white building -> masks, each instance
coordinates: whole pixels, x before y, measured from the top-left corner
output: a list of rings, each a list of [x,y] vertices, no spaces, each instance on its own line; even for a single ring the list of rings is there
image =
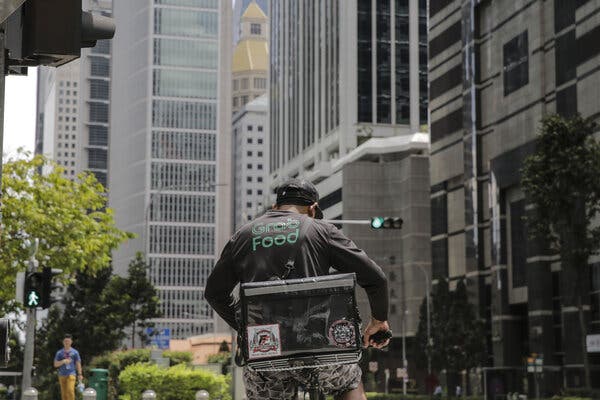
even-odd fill
[[[266,94],[248,103],[242,110],[235,114],[233,121],[233,129],[235,172],[234,195],[235,227],[237,229],[263,211],[264,207],[270,206],[268,188],[268,173],[267,169],[268,155],[268,133],[266,127],[268,121],[267,118],[268,98]]]
[[[66,177],[73,178],[82,171],[92,172],[103,186],[107,186],[109,111],[110,54],[111,40],[99,40],[95,47],[82,49],[80,58],[57,68],[40,66],[38,76],[36,144],[36,153],[42,153],[51,158],[64,168]],[[85,0],[82,4],[83,9],[108,16],[112,15],[112,0]]]
[[[113,44],[113,67],[111,81],[111,107],[109,205],[115,210],[115,219],[119,228],[138,234],[137,238],[126,243],[113,255],[115,271],[123,273],[138,250],[144,252],[150,264],[149,278],[158,289],[163,317],[155,321],[157,328],[170,328],[172,338],[181,338],[223,330],[203,296],[206,279],[232,230],[231,166],[231,2],[215,0],[183,1],[157,1],[128,0],[115,2],[113,11],[117,29]]]

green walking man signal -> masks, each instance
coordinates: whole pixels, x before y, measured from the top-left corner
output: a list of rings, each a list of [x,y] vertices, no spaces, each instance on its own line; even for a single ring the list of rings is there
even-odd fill
[[[36,308],[40,306],[42,295],[42,273],[38,272],[30,272],[26,274],[25,283],[24,297],[23,302],[27,308]]]
[[[371,227],[374,229],[401,229],[403,225],[403,220],[399,217],[383,217],[377,216],[371,218]]]

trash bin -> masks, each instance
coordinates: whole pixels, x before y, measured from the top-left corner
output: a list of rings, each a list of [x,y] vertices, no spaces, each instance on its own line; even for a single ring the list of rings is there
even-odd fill
[[[89,379],[89,383],[88,387],[95,389],[96,393],[96,400],[107,400],[108,396],[108,369],[91,369],[90,371],[91,375]]]

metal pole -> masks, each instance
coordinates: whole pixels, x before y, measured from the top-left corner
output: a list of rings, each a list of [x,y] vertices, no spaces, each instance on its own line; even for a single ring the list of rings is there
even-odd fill
[[[0,49],[3,49],[0,52],[0,200],[1,202],[2,192],[3,189],[1,184],[2,168],[3,144],[3,140],[4,114],[4,108],[5,86],[5,77],[4,73],[5,67],[5,50],[4,52],[5,44],[5,35],[4,31],[5,27],[4,23],[0,28]],[[2,217],[0,213],[0,224],[2,221]]]
[[[406,355],[406,331],[405,327],[406,323],[406,310],[405,306],[403,310],[402,327],[402,351],[403,367],[405,371],[405,377],[403,377],[403,394],[406,395],[407,393],[406,376],[408,373]]]
[[[36,318],[36,308],[27,309],[26,338],[24,357],[22,387],[22,393],[24,394],[26,390],[31,387],[31,378],[33,363],[35,340]],[[34,242],[30,244],[31,255],[30,255],[28,271],[31,272],[36,272],[38,262],[35,258],[40,240],[36,238]]]
[[[430,321],[430,302],[429,281],[427,276],[426,297],[427,322],[427,347],[428,369],[428,375],[431,375],[431,351],[432,345]]]
[[[330,220],[324,219],[321,221],[326,222],[333,224],[345,224],[364,225],[370,225],[372,221],[368,220]]]

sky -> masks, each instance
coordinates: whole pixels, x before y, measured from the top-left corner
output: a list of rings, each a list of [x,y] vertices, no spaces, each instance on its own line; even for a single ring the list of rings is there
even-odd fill
[[[28,68],[28,76],[6,76],[5,95],[4,134],[3,152],[5,156],[12,156],[16,155],[18,147],[23,147],[28,150],[33,152],[35,141],[35,127],[37,72],[37,68]]]

